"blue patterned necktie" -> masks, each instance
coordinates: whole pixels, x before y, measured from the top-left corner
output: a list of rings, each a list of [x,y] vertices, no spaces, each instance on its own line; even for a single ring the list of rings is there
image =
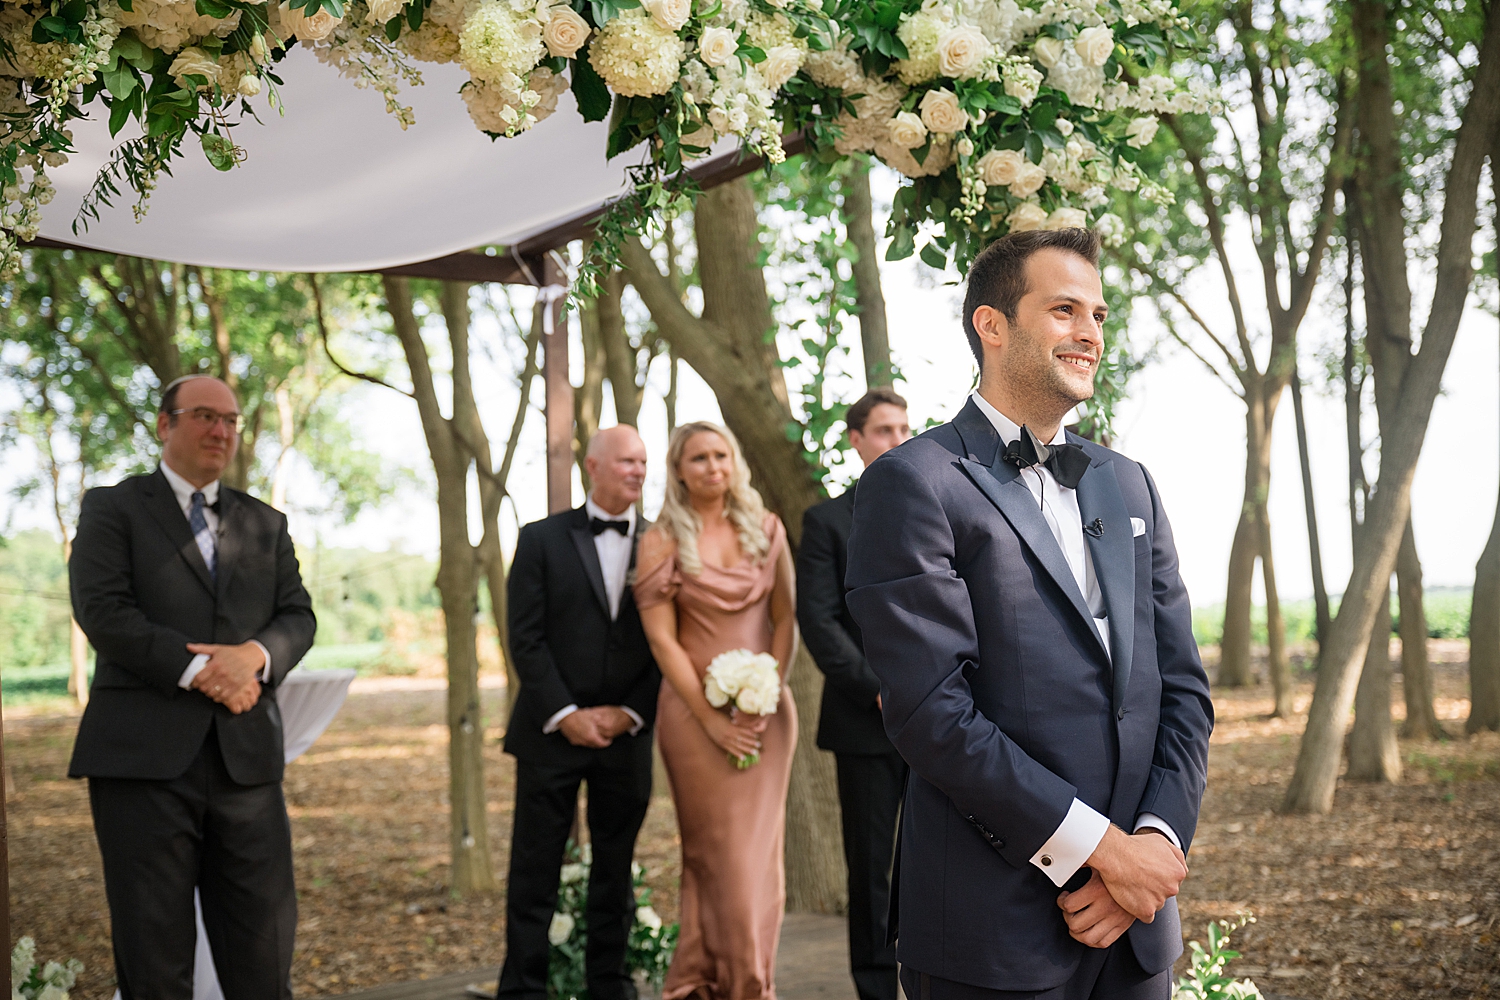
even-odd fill
[[[189,523],[197,545],[203,557],[211,577],[216,578],[216,545],[213,533],[207,523],[205,512],[205,498],[203,493],[195,491],[191,497],[191,506],[189,516]]]

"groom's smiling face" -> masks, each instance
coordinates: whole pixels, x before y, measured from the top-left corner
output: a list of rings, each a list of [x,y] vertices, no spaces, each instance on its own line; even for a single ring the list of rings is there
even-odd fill
[[[1018,300],[1014,319],[991,307],[982,305],[974,312],[974,324],[985,346],[985,382],[991,378],[990,366],[1011,397],[1033,406],[1064,412],[1094,394],[1094,376],[1102,350],[1102,325],[1107,314],[1099,272],[1087,259],[1065,250],[1046,248],[1033,253],[1026,262],[1026,293]]]

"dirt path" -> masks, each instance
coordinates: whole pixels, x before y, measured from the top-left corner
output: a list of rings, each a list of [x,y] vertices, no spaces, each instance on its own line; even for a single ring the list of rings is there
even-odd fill
[[[1238,938],[1245,957],[1232,968],[1272,991],[1301,998],[1500,997],[1500,735],[1402,745],[1406,776],[1397,786],[1342,785],[1334,817],[1297,819],[1274,814],[1294,762],[1302,720],[1265,720],[1271,704],[1267,690],[1216,692],[1219,719],[1210,760],[1211,782],[1181,901],[1186,932],[1201,939],[1206,921],[1253,910],[1259,921]],[[453,901],[447,895],[446,735],[441,685],[415,677],[360,680],[339,718],[314,748],[288,768],[286,787],[293,827],[301,919],[292,979],[299,995],[325,995],[498,963],[502,955],[503,903],[499,898]],[[16,784],[10,803],[13,928],[36,937],[43,958],[76,956],[86,963],[75,997],[103,1000],[113,991],[107,911],[84,785],[64,778],[76,718],[35,715],[6,721],[6,756]],[[676,918],[677,841],[671,804],[660,787],[638,847],[658,909],[668,920]],[[514,767],[492,739],[486,753],[494,864],[506,871]],[[1439,711],[1455,734],[1467,709],[1462,663],[1438,665]],[[492,719],[502,691],[484,691]]]

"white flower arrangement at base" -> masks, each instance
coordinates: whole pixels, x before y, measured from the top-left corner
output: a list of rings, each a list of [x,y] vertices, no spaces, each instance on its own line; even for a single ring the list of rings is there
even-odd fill
[[[777,710],[781,687],[781,680],[778,661],[769,654],[737,649],[718,654],[708,665],[704,679],[705,696],[711,706],[721,708],[732,703],[741,712],[759,715],[774,714]],[[759,754],[741,757],[731,753],[728,759],[742,770],[759,763]]]
[[[84,965],[76,959],[71,959],[64,963],[50,961],[40,966],[35,963],[35,942],[30,936],[22,936],[12,952],[11,962],[12,1000],[69,1000],[69,993]]]

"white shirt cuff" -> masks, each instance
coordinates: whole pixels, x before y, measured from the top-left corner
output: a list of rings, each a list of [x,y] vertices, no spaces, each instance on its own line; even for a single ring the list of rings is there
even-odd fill
[[[262,683],[270,684],[272,678],[271,669],[271,656],[265,646],[257,640],[251,639],[250,642],[257,646],[263,654],[265,662],[259,676]]]
[[[1031,859],[1031,863],[1042,871],[1056,886],[1061,887],[1082,867],[1097,847],[1111,824],[1107,817],[1075,798],[1064,820]]]
[[[550,734],[556,731],[561,721],[568,716],[579,710],[579,707],[575,704],[569,704],[550,717],[544,725],[542,730],[543,734]]]
[[[190,689],[193,681],[205,666],[209,658],[208,654],[196,654],[182,674],[178,682],[179,688]]]
[[[645,722],[639,714],[630,708],[622,705],[620,708],[633,722],[632,728],[628,731],[628,735],[635,736],[644,728]]]
[[[1168,823],[1160,817],[1151,813],[1142,813],[1136,822],[1134,832],[1138,832],[1144,828],[1149,828],[1157,830],[1164,834],[1171,843],[1180,851],[1182,847],[1180,839]]]

